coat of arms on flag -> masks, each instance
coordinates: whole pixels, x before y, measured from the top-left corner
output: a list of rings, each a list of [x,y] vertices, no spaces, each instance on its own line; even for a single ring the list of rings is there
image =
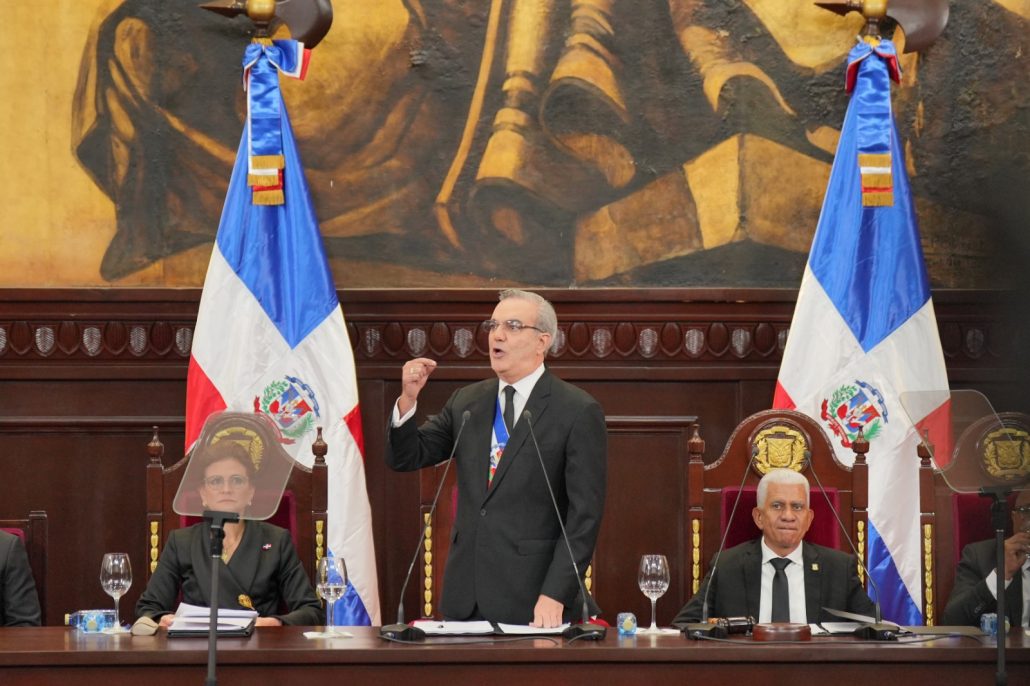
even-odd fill
[[[842,447],[849,449],[861,430],[866,440],[872,440],[878,435],[888,419],[888,414],[882,393],[873,385],[856,379],[853,384],[845,384],[835,389],[831,397],[823,399],[820,410],[820,417],[824,423],[841,442]]]
[[[254,398],[254,409],[270,416],[279,427],[284,437],[292,443],[313,431],[316,419],[320,418],[319,406],[315,393],[312,388],[297,377],[287,375],[282,380],[272,382],[263,389],[261,395]]]

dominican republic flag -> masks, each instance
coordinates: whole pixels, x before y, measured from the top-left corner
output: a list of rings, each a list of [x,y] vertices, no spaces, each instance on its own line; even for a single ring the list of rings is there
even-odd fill
[[[948,381],[903,156],[891,110],[890,80],[899,78],[895,47],[887,40],[874,44],[860,42],[849,54],[847,90],[853,93],[845,118],[815,236],[802,282],[777,384],[773,407],[799,410],[819,421],[833,441],[838,459],[845,464],[853,463],[852,443],[861,428],[870,443],[868,568],[878,590],[883,617],[905,625],[922,624],[921,567],[919,524],[917,426],[943,418],[946,424]],[[933,396],[946,401],[938,407],[902,407],[901,394],[920,391],[944,391]]]
[[[370,509],[364,473],[362,428],[353,355],[289,119],[278,88],[264,88],[260,96],[276,102],[253,102],[248,110],[278,112],[276,141],[281,143],[283,166],[275,175],[282,178],[282,204],[255,204],[258,189],[248,183],[248,168],[254,170],[249,152],[251,119],[246,124],[230,182],[201,299],[187,380],[186,449],[194,444],[208,415],[223,410],[264,412],[274,420],[289,443],[285,447],[297,461],[311,466],[311,446],[320,425],[328,445],[329,499],[328,546],[331,554],[344,557],[350,577],[345,597],[336,603],[338,625],[381,624]],[[303,47],[293,41],[275,41],[276,54],[265,43],[257,56],[251,44],[244,62],[250,72],[273,68],[293,49],[297,60]]]

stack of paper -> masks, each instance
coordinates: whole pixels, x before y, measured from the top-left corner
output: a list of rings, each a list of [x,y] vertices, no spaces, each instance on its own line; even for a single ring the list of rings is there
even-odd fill
[[[527,625],[517,625],[500,623],[495,625],[488,621],[449,621],[417,620],[411,624],[424,631],[427,636],[459,636],[482,635],[557,635],[570,625],[566,624],[553,628],[537,628]]]
[[[177,610],[173,621],[167,632],[170,637],[207,636],[209,631],[210,623],[210,608],[182,603]],[[258,616],[257,611],[241,609],[228,609],[218,608],[217,613],[216,633],[220,636],[249,636],[253,632],[255,621]]]

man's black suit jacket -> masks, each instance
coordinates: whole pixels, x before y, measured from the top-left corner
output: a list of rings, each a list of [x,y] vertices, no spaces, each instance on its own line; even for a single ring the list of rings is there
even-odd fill
[[[41,611],[34,581],[25,548],[18,536],[0,530],[0,626],[39,626],[41,622]]]
[[[996,612],[997,604],[996,598],[985,582],[986,578],[996,567],[996,550],[994,539],[970,544],[964,547],[956,573],[954,586],[941,618],[941,625],[963,625],[980,626],[980,614]],[[1023,594],[1022,569],[1005,589],[1006,613],[1012,626],[1022,626]]]
[[[475,613],[493,622],[531,623],[540,593],[564,603],[566,619],[579,616],[578,587],[525,417],[518,417],[490,487],[488,481],[491,435],[499,386],[499,379],[491,379],[458,389],[439,413],[417,428],[412,420],[390,429],[385,462],[394,470],[409,471],[440,463],[450,455],[465,410],[471,415],[456,451],[458,501],[440,608],[448,619],[465,620]],[[524,408],[532,414],[532,424],[581,575],[585,571],[594,550],[604,508],[606,480],[607,436],[603,410],[590,395],[545,371],[534,387]]]
[[[226,566],[219,561],[218,608],[243,609],[247,606],[239,601],[243,595],[249,597],[252,608],[264,617],[276,617],[285,624],[300,625],[319,625],[325,623],[320,604],[296,553],[289,531],[261,521],[247,521],[241,542]],[[136,615],[157,619],[176,610],[180,591],[182,602],[209,607],[212,564],[209,549],[210,526],[204,522],[172,531],[160,556],[157,567],[136,606]],[[289,609],[285,614],[279,613],[282,605]]]
[[[677,626],[701,621],[702,606],[708,584],[712,586],[708,595],[709,617],[716,618],[752,616],[757,622],[760,608],[762,551],[759,538],[724,551],[718,562],[714,582],[710,571],[696,593],[672,622]],[[806,612],[808,622],[835,621],[835,617],[824,611],[824,607],[871,616],[875,613],[874,605],[859,582],[855,556],[814,544],[803,542],[804,577],[806,594]]]

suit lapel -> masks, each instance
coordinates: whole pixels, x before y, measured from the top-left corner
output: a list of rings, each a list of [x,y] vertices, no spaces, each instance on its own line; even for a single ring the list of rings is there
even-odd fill
[[[1006,596],[1006,613],[1014,626],[1022,626],[1023,600],[1023,570],[1021,566],[1017,572],[1019,584],[1014,582],[1009,585],[1005,592]]]
[[[746,552],[743,571],[744,575],[745,603],[748,615],[757,619],[760,614],[761,582],[761,571],[762,559],[760,538],[751,542]]]
[[[803,569],[806,607],[806,617],[809,623],[819,622],[822,615],[822,567],[819,563],[819,552],[815,547],[802,542]]]
[[[253,588],[256,575],[258,571],[262,546],[266,542],[261,535],[260,527],[258,522],[252,521],[246,523],[242,540],[234,553],[227,566],[223,565],[224,569],[220,581],[227,580],[226,589],[229,595],[228,600],[238,605],[244,605],[238,601],[241,595],[248,595],[247,589]]]
[[[210,594],[211,576],[211,561],[209,545],[210,527],[205,523],[194,530],[190,547],[190,559],[200,594],[210,608],[211,603]]]
[[[514,428],[510,435],[491,485],[488,489],[483,500],[485,503],[499,487],[505,476],[522,453],[524,445],[527,450],[534,453],[532,459],[536,460],[535,449],[529,436],[528,422],[523,418],[517,418]],[[545,411],[549,401],[552,377],[546,370],[534,386],[524,409],[532,413],[532,422],[537,423]],[[489,455],[487,455],[485,474],[489,473]],[[528,439],[530,445],[526,445]]]
[[[258,564],[257,554],[260,548],[259,537],[256,531],[256,522],[251,522],[246,525],[243,539],[230,561],[233,570],[220,562],[217,565],[219,572],[219,607],[240,607],[239,598],[251,584],[257,572]],[[210,591],[212,560],[209,546],[210,528],[206,523],[197,529],[197,534],[193,539],[191,547],[191,560],[198,585],[202,594],[210,606],[211,602],[209,595]],[[235,575],[249,569],[249,578],[241,579]]]

